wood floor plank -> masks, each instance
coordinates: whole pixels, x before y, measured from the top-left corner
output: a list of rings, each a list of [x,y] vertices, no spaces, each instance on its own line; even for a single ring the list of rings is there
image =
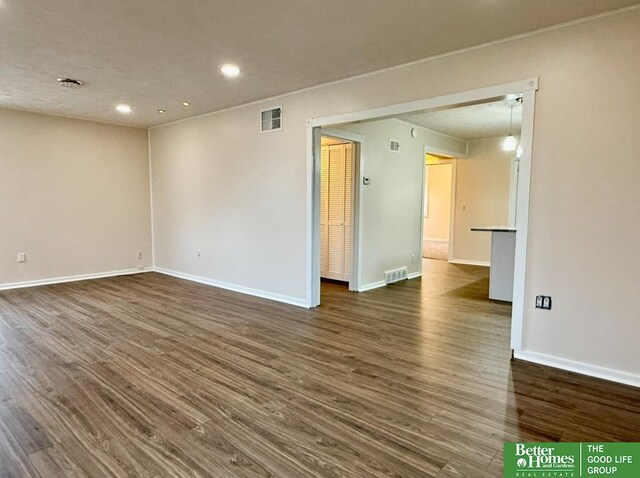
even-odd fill
[[[422,278],[355,295],[338,283],[322,283],[322,307],[309,310],[184,281],[154,273],[0,292],[0,477],[319,477],[462,477],[485,478],[501,476],[503,441],[640,441],[640,390],[634,388],[509,359],[510,304],[488,300],[488,269],[427,260]]]

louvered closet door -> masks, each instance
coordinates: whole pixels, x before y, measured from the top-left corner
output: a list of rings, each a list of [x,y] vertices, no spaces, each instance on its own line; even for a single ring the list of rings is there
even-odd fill
[[[329,146],[322,146],[321,153],[321,202],[320,215],[321,221],[320,232],[321,236],[320,240],[321,248],[321,277],[326,277],[327,271],[328,247],[328,188]]]
[[[353,145],[349,143],[345,145],[345,178],[344,211],[344,237],[343,241],[344,245],[343,274],[343,280],[348,281],[350,280],[351,268],[351,235],[352,197],[352,167]]]
[[[351,177],[352,145],[348,144],[338,145],[324,146],[322,150],[321,179],[321,276],[332,279],[348,281],[350,276],[351,195]]]

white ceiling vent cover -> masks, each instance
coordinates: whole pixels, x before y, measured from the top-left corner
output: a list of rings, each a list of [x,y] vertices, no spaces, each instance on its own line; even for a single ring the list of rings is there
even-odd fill
[[[384,272],[384,279],[386,284],[397,282],[402,280],[407,279],[407,267],[396,269]]]
[[[400,144],[398,140],[390,139],[389,142],[389,150],[392,152],[400,153]]]
[[[267,110],[261,110],[261,132],[269,132],[278,131],[282,129],[282,108],[280,107]]]

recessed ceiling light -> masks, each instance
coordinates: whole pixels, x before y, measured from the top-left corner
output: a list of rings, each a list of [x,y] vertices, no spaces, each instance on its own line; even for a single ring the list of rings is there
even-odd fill
[[[126,104],[120,104],[116,106],[116,110],[120,113],[123,114],[128,114],[132,112],[132,107]]]
[[[190,106],[190,102],[186,102],[186,101],[181,104],[185,107],[186,107]]]
[[[164,114],[167,112],[163,109],[158,109],[158,113],[160,114]]]
[[[227,77],[231,78],[238,77],[240,74],[240,69],[237,65],[231,64],[225,64],[220,69],[223,74]]]
[[[84,84],[84,82],[80,80],[69,78],[57,78],[56,81],[63,87],[67,88],[76,89],[82,87]]]

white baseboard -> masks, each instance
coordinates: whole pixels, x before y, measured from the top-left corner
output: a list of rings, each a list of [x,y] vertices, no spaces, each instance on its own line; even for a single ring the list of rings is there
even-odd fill
[[[490,267],[490,262],[480,261],[472,261],[460,259],[449,259],[448,262],[453,264],[468,265],[473,265],[477,266]]]
[[[359,292],[363,292],[374,289],[386,286],[386,282],[384,281],[377,281],[379,282],[368,283],[370,284],[361,285],[358,291]]]
[[[105,278],[126,275],[138,274],[151,271],[151,268],[137,269],[131,269],[116,271],[112,271],[97,273],[68,276],[44,279],[12,283],[0,284],[0,290],[6,290],[39,286],[87,280]]]
[[[423,276],[421,275],[423,274],[419,271],[417,272],[411,273],[407,275],[407,279],[412,279]]]
[[[306,299],[302,299],[269,292],[262,290],[250,288],[212,279],[157,267],[153,269],[159,273],[186,280],[245,294],[276,301],[301,307],[310,308]]]
[[[606,380],[636,387],[640,387],[640,375],[630,373],[589,364],[528,351],[514,351],[514,358],[547,366],[577,373]]]

